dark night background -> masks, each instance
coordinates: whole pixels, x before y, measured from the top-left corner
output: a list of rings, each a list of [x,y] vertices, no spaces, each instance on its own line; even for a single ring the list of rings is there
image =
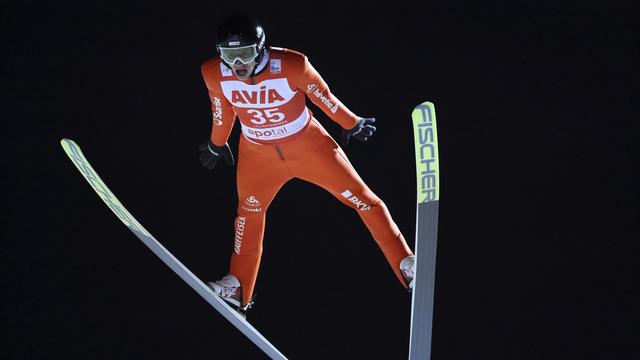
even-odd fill
[[[96,170],[133,215],[198,276],[208,281],[225,275],[232,246],[236,199],[235,170],[219,164],[212,173],[199,165],[197,147],[211,131],[209,102],[199,69],[200,63],[214,54],[214,29],[224,16],[248,9],[262,20],[269,44],[303,51],[342,101],[358,115],[377,117],[378,133],[367,143],[352,143],[345,150],[362,177],[385,202],[412,247],[415,228],[415,185],[411,109],[425,99],[435,103],[438,117],[442,188],[440,209],[436,303],[432,359],[637,359],[640,353],[639,274],[640,240],[639,52],[638,3],[480,2],[424,1],[365,4],[318,2],[235,2],[23,1],[2,5],[2,130],[4,201],[2,209],[2,359],[262,359],[266,357],[159,260],[106,208],[62,151],[58,141],[65,136],[77,141]],[[406,359],[408,352],[410,297],[401,287],[356,214],[316,186],[294,180],[285,186],[269,210],[263,260],[249,321],[290,359]],[[311,108],[332,135],[337,136],[340,129],[316,108]],[[238,128],[231,136],[232,149],[237,150]]]

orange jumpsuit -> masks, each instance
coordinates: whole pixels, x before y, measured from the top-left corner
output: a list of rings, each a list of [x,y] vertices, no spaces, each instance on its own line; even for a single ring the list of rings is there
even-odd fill
[[[252,296],[261,258],[266,211],[280,188],[292,178],[298,178],[318,185],[355,210],[366,225],[402,284],[407,286],[399,269],[399,262],[412,253],[384,203],[369,189],[351,165],[344,152],[314,117],[305,104],[305,95],[328,116],[344,128],[349,129],[355,126],[357,117],[330,92],[328,86],[309,62],[306,56],[293,50],[271,47],[256,67],[255,76],[245,81],[240,80],[217,57],[206,61],[201,68],[212,104],[213,118],[211,141],[220,147],[226,143],[237,116],[242,126],[237,163],[237,189],[239,202],[235,222],[235,238],[229,273],[237,277],[242,285],[243,305],[249,302]]]

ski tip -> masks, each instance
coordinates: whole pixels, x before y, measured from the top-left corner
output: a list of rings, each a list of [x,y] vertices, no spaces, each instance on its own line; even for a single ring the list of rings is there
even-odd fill
[[[421,109],[428,108],[435,110],[435,106],[433,102],[427,101],[425,101],[419,104],[414,107],[413,111],[417,111]]]
[[[432,106],[433,108],[434,104],[434,103],[429,101],[425,101],[423,102],[416,106],[416,107],[421,105]]]
[[[77,144],[74,141],[68,138],[62,138],[60,141],[60,143],[63,147],[66,144]]]

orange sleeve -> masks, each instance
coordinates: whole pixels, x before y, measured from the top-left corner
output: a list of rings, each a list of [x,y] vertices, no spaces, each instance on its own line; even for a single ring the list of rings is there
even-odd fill
[[[297,85],[315,105],[319,107],[326,115],[345,129],[351,129],[356,125],[358,117],[345,106],[331,93],[327,84],[320,75],[310,63],[305,55],[304,61]]]
[[[220,73],[220,65],[219,61],[210,60],[204,63],[201,67],[202,75],[206,84],[211,102],[212,115],[212,127],[210,139],[216,146],[223,146],[227,141],[235,122],[236,116],[231,103],[226,99],[220,86],[220,79],[218,74]]]

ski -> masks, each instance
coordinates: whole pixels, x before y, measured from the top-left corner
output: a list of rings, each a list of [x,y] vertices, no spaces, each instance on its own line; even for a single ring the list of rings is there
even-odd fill
[[[80,148],[72,139],[62,139],[61,144],[66,153],[94,190],[106,204],[125,225],[170,268],[213,307],[217,311],[240,331],[273,360],[284,360],[288,359],[235,310],[219,297],[204,283],[197,277],[174,256],[143,227],[126,209],[101,179],[83,154]]]
[[[434,300],[436,260],[438,215],[439,201],[439,167],[437,139],[436,117],[434,104],[430,102],[424,102],[414,108],[412,114],[416,159],[417,191],[416,224],[415,250],[416,254],[416,267],[415,280],[412,296],[411,321],[409,355],[409,360],[429,360],[431,355],[432,328]]]

